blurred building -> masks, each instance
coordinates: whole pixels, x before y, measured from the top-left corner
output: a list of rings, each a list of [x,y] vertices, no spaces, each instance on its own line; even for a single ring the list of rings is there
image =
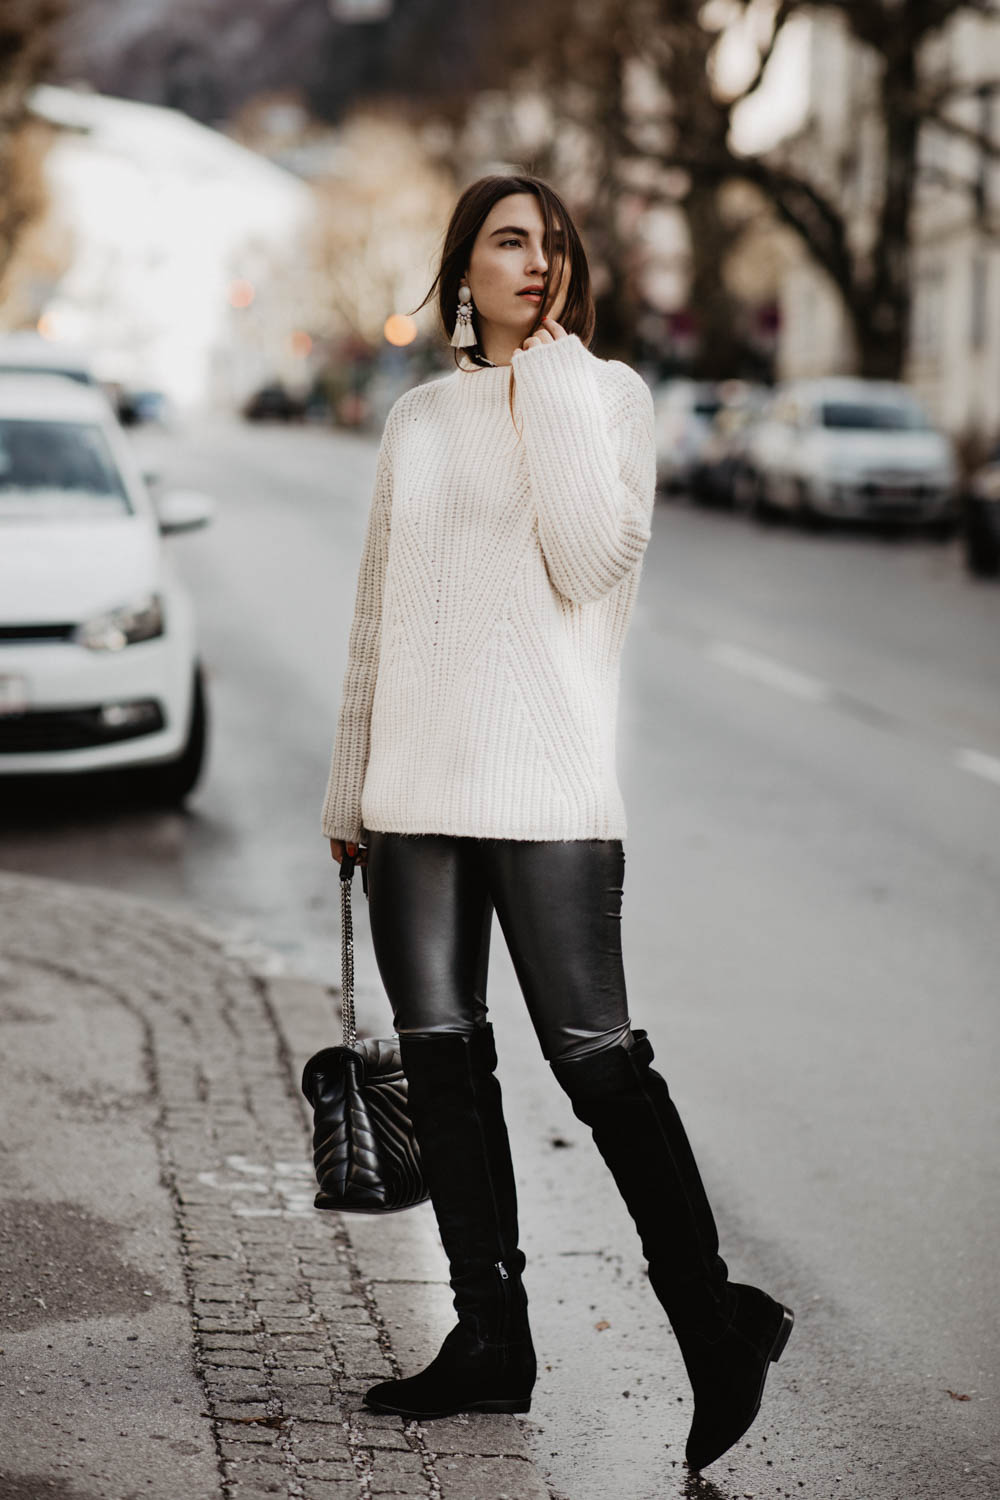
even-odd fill
[[[55,136],[46,161],[54,234],[68,232],[72,246],[68,267],[31,315],[46,336],[88,346],[100,378],[164,390],[180,409],[209,404],[232,406],[263,382],[278,377],[294,384],[308,344],[301,332],[308,319],[308,283],[301,254],[314,213],[312,192],[296,177],[177,111],[77,90],[40,86],[32,95],[32,111],[51,125]]]
[[[922,129],[919,185],[915,215],[915,274],[911,342],[906,374],[937,418],[952,432],[991,436],[1000,430],[1000,165],[974,143],[929,124]],[[881,183],[881,130],[877,113],[878,57],[853,39],[834,12],[815,12],[810,22],[808,118],[786,149],[844,209],[853,246],[863,250],[877,231],[876,214]],[[837,293],[822,272],[800,251],[783,278],[778,368],[782,378],[854,371],[851,332]],[[968,95],[947,106],[949,115],[991,135],[1000,149],[1000,98],[979,85],[993,78],[1000,94],[1000,21],[969,13],[958,16],[930,42],[922,62],[925,77],[948,75],[970,86]]]

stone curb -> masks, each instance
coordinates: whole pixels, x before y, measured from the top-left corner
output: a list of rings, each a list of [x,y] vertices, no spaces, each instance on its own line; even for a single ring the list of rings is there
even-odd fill
[[[101,989],[141,1022],[145,1032],[148,1078],[160,1108],[156,1132],[163,1184],[171,1196],[190,1312],[194,1356],[219,1460],[219,1500],[363,1500],[388,1494],[432,1500],[547,1500],[549,1492],[534,1466],[515,1418],[460,1418],[423,1425],[365,1411],[360,1396],[371,1381],[403,1373],[396,1355],[400,1302],[392,1298],[393,1283],[419,1283],[405,1303],[411,1316],[422,1286],[441,1282],[443,1255],[429,1240],[427,1215],[417,1210],[365,1225],[314,1210],[308,1109],[298,1087],[302,1053],[328,1043],[333,1027],[330,990],[300,981],[275,978],[217,929],[114,893],[3,873],[0,877],[6,960]]]

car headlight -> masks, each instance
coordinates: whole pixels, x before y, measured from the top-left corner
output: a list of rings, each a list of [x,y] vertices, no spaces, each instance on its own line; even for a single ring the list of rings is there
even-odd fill
[[[161,596],[154,593],[133,604],[109,611],[82,624],[76,632],[79,643],[91,650],[117,651],[133,644],[160,636],[164,631],[164,616]]]

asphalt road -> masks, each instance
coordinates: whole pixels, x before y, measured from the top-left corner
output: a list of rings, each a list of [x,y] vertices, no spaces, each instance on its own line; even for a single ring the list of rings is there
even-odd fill
[[[1000,589],[968,580],[955,545],[853,534],[806,535],[665,501],[659,505],[623,670],[619,764],[629,819],[623,936],[634,1025],[646,1026],[701,1161],[732,1275],[762,1284],[796,1309],[797,1325],[746,1447],[688,1494],[955,1499],[999,1494],[996,1005],[1000,981]],[[0,867],[124,889],[193,911],[280,952],[291,971],[329,980],[340,973],[334,868],[318,828],[374,462],[373,441],[318,431],[210,427],[173,440],[141,432],[136,441],[173,479],[214,492],[221,510],[211,529],[170,543],[198,601],[215,728],[209,772],[185,814],[79,809],[79,797],[28,807],[0,837]],[[555,1493],[573,1500],[681,1495],[689,1398],[676,1346],[644,1281],[637,1236],[599,1157],[540,1059],[496,925],[490,986],[519,1179],[530,1298],[543,1371],[526,1431]],[[387,1027],[356,884],[359,1010],[371,1031]]]

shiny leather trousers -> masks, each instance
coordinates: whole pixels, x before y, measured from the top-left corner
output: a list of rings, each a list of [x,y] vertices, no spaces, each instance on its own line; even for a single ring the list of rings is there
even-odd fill
[[[621,914],[625,857],[621,840],[530,841],[369,831],[368,904],[376,958],[401,1040],[405,1070],[420,1065],[430,1039],[472,1033],[487,1026],[486,983],[492,915],[496,911],[541,1048],[575,1113],[590,1129],[641,1235],[652,1287],[677,1330],[694,1327],[719,1338],[733,1315],[734,1299],[711,1208],[686,1133],[663,1077],[652,1067],[653,1051],[645,1031],[631,1031],[621,950]],[[435,1204],[442,1225],[452,1199],[466,1203],[475,1172],[457,1172],[454,1150],[441,1148],[442,1171]],[[506,1184],[515,1236],[513,1175],[498,1096],[492,1167]]]
[[[376,959],[400,1035],[430,1036],[442,1033],[470,1033],[487,1022],[487,971],[493,913],[495,909],[544,1057],[552,1063],[623,1045],[630,1029],[621,946],[621,916],[625,856],[621,840],[536,841],[368,831],[368,908]]]

